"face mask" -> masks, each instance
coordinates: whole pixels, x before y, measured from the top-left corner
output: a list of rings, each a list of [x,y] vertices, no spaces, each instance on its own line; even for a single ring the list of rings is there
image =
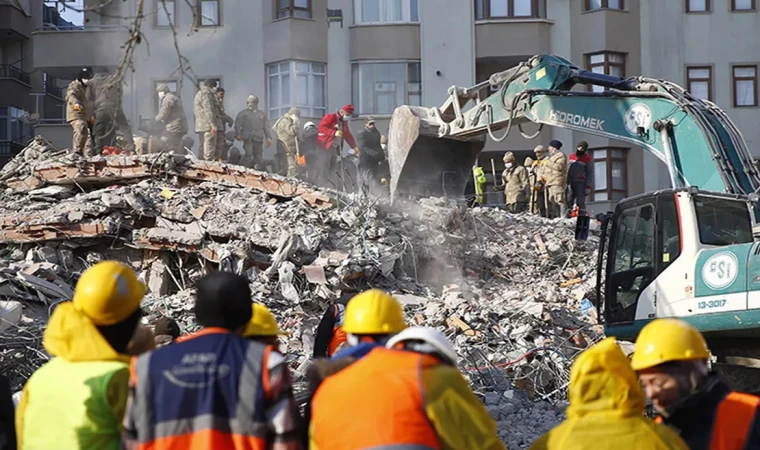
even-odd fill
[[[165,97],[166,93],[164,92],[159,92],[158,97],[159,95],[159,99],[163,99]]]
[[[82,84],[87,85],[89,81],[88,79],[83,79],[81,80]]]
[[[296,122],[300,121],[299,120],[299,117],[295,115],[291,115],[292,120]]]
[[[586,150],[580,149],[579,149],[575,152],[579,155],[582,155],[586,153]]]
[[[250,110],[255,110],[256,108],[257,107],[253,104],[249,103],[248,105],[247,103],[247,108]]]
[[[387,146],[386,144],[381,144],[381,148],[384,150],[386,150]]]
[[[342,121],[346,122],[350,119],[349,118],[348,116],[342,116]]]
[[[507,162],[505,165],[508,169],[512,167],[514,165],[510,162]]]

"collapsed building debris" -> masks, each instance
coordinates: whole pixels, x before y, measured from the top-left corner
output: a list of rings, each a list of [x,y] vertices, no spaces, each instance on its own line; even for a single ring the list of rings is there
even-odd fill
[[[280,349],[287,354],[299,382],[313,351],[315,327],[328,304],[346,289],[384,288],[393,293],[404,306],[410,323],[440,328],[453,341],[460,356],[460,368],[498,423],[500,435],[509,448],[523,448],[561,420],[566,403],[569,368],[574,356],[600,338],[602,331],[588,303],[593,300],[597,236],[581,244],[574,241],[574,223],[569,220],[549,220],[485,208],[468,209],[442,199],[429,198],[390,206],[383,200],[316,188],[301,182],[234,166],[167,154],[81,158],[69,152],[59,151],[39,137],[0,172],[0,257],[0,367],[17,389],[47,357],[41,344],[42,331],[54,305],[70,298],[79,273],[102,259],[116,258],[132,266],[149,288],[144,305],[148,325],[164,315],[177,319],[183,334],[199,329],[192,316],[194,282],[210,269],[227,270],[248,276],[256,301],[268,304],[287,334]]]

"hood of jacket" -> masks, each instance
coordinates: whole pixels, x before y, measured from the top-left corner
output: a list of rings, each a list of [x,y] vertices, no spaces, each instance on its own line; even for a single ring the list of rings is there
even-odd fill
[[[60,357],[70,362],[93,361],[118,361],[129,362],[129,356],[117,353],[104,338],[89,318],[75,308],[73,302],[66,302],[61,304],[56,308],[49,321],[43,337],[43,344],[47,352],[54,357]]]
[[[582,353],[574,362],[571,369],[569,395],[570,405],[567,411],[567,419],[575,419],[586,416],[599,414],[608,417],[616,417],[620,418],[642,416],[645,406],[645,398],[636,376],[627,358],[614,339],[610,337],[605,339]]]

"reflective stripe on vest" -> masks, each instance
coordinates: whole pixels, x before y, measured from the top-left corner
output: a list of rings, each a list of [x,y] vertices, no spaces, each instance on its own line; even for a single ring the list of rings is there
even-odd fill
[[[378,347],[373,350],[365,357],[324,380],[315,394],[312,405],[313,438],[317,448],[335,450],[371,449],[416,450],[436,450],[440,448],[437,435],[426,414],[423,388],[420,383],[423,369],[438,366],[438,360],[430,356]],[[367,380],[371,380],[372,389],[368,389]],[[392,420],[396,425],[387,423]]]
[[[760,398],[752,395],[736,392],[731,392],[719,405],[717,411],[715,420],[712,429],[712,433],[710,450],[740,450],[744,448],[746,440],[755,417],[760,400]]]
[[[258,450],[266,450],[268,426],[263,411],[257,411],[263,399],[268,396],[268,380],[262,378],[262,367],[266,367],[270,348],[253,341],[237,342],[233,340],[226,345],[246,345],[244,360],[232,367],[233,359],[209,363],[192,361],[178,363],[169,369],[151,371],[151,365],[159,363],[151,360],[156,353],[163,362],[171,355],[179,361],[196,356],[186,350],[185,344],[176,344],[141,356],[136,359],[134,370],[137,381],[135,396],[137,410],[133,414],[138,434],[139,450],[156,450],[170,448],[200,449],[205,448],[228,448]],[[211,399],[212,395],[222,395],[225,390],[233,389],[237,402],[234,406],[225,403],[231,399]],[[238,377],[237,386],[224,385],[225,381]],[[217,355],[234,354],[233,348],[228,351],[218,351]],[[168,412],[183,417],[160,418]],[[217,415],[226,411],[232,411],[231,417]],[[154,398],[154,391],[164,393],[160,398]],[[196,415],[186,416],[197,408]],[[200,411],[204,407],[214,411]],[[161,409],[164,414],[157,414],[157,409]],[[205,375],[201,378],[197,377],[198,372]]]

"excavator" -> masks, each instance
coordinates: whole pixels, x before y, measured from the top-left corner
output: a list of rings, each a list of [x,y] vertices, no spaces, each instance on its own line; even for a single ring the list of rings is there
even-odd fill
[[[699,99],[672,82],[642,77],[624,78],[582,70],[567,60],[552,54],[539,54],[470,88],[450,87],[447,100],[439,109],[405,105],[395,109],[390,122],[388,141],[392,201],[400,197],[425,195],[444,196],[462,195],[477,156],[482,151],[486,135],[499,142],[516,126],[525,138],[535,138],[545,125],[578,131],[627,142],[656,156],[667,165],[671,187],[627,198],[618,203],[613,212],[603,215],[597,271],[596,309],[607,335],[633,341],[643,326],[657,317],[678,317],[696,326],[705,336],[713,354],[713,363],[728,376],[737,389],[756,388],[760,377],[760,351],[757,338],[760,334],[760,242],[755,242],[760,214],[760,176],[743,137],[724,111],[711,102]],[[527,136],[522,126],[529,122],[538,125],[538,132]],[[595,93],[588,86],[605,88]]]

